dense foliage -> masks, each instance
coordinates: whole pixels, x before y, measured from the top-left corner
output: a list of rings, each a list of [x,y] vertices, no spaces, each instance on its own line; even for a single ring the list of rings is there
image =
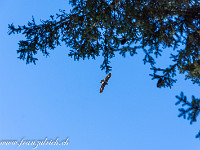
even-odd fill
[[[176,81],[175,77],[177,73],[185,74],[186,79],[190,79],[195,84],[200,85],[200,2],[196,0],[141,0],[134,1],[130,0],[71,0],[70,2],[73,8],[69,14],[62,10],[54,16],[52,15],[49,20],[41,21],[41,24],[36,24],[34,18],[27,25],[15,27],[13,24],[9,25],[9,34],[18,33],[25,35],[26,39],[19,42],[19,58],[24,60],[28,63],[35,63],[37,59],[35,56],[40,50],[45,55],[49,55],[49,49],[54,49],[63,42],[71,48],[69,55],[76,60],[88,58],[94,59],[102,54],[104,60],[100,68],[105,70],[107,74],[111,70],[110,61],[117,52],[125,57],[128,52],[132,56],[136,54],[139,50],[144,52],[145,56],[143,60],[145,64],[150,63],[152,71],[152,79],[158,79],[157,87],[171,87]],[[180,116],[184,116],[188,115],[188,119],[194,122],[199,114],[200,108],[199,100],[192,96],[192,102],[188,102],[182,93],[176,104],[183,102],[183,106],[189,106],[188,109],[180,109]],[[162,55],[162,51],[167,48],[172,48],[171,58],[173,63],[166,68],[160,68],[156,67],[156,58]],[[179,49],[179,45],[185,45],[184,49]]]

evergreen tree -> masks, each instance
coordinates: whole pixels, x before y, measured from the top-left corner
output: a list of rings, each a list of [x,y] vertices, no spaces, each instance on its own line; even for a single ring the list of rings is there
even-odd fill
[[[101,66],[107,73],[111,71],[110,60],[118,51],[123,57],[128,53],[132,56],[136,54],[139,49],[143,50],[145,55],[143,60],[144,64],[149,63],[153,72],[151,75],[153,79],[158,79],[157,87],[171,87],[176,81],[175,77],[177,73],[185,74],[186,79],[190,79],[195,84],[200,85],[200,2],[196,0],[139,0],[135,1],[131,0],[71,0],[70,2],[73,8],[68,15],[63,9],[57,15],[51,15],[49,20],[43,20],[40,24],[36,24],[34,18],[29,22],[27,26],[20,26],[16,27],[12,24],[9,25],[9,34],[22,33],[27,39],[19,41],[19,50],[17,50],[20,59],[26,60],[26,63],[36,63],[37,58],[34,56],[40,51],[47,56],[49,55],[48,49],[54,49],[62,42],[71,48],[69,55],[76,60],[88,58],[94,59],[102,54],[104,60]],[[179,117],[182,116],[188,119],[191,123],[195,122],[200,111],[200,100],[193,96],[190,103],[182,92],[180,96],[177,96],[178,101],[176,105],[183,103],[182,108],[179,109],[180,113]],[[173,48],[170,58],[173,60],[173,64],[169,64],[169,67],[165,68],[156,67],[156,60],[162,53],[162,49]],[[179,45],[184,45],[185,49],[179,49]],[[196,137],[200,139],[200,131]],[[183,107],[188,105],[187,109]]]

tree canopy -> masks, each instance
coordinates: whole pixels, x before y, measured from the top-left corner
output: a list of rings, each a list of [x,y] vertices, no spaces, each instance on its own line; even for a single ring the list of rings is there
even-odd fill
[[[172,87],[175,82],[177,73],[184,74],[186,79],[190,79],[195,84],[200,85],[200,2],[196,0],[139,0],[135,1],[131,0],[69,0],[73,8],[68,15],[63,9],[57,15],[51,15],[49,20],[41,20],[40,25],[35,22],[34,18],[26,25],[16,27],[12,24],[9,25],[9,34],[20,33],[25,36],[25,40],[19,41],[19,48],[17,51],[19,58],[26,61],[26,63],[36,63],[36,53],[41,52],[48,57],[49,50],[54,49],[63,43],[71,48],[69,56],[74,58],[74,60],[89,58],[95,59],[97,57],[102,56],[104,60],[100,68],[107,73],[111,71],[110,60],[118,53],[125,57],[128,52],[132,56],[136,54],[139,50],[144,52],[144,64],[149,63],[153,72],[151,75],[153,79],[157,79],[157,87]],[[191,103],[182,92],[180,96],[176,96],[178,100],[177,104],[183,103],[182,108],[179,109],[180,113],[179,117],[183,116],[189,120],[191,124],[196,121],[200,111],[200,100],[192,96]],[[160,68],[156,66],[156,60],[166,48],[172,48],[173,50],[170,57],[173,63],[166,68]],[[184,49],[179,49],[180,45],[184,45]],[[196,137],[200,139],[200,131]]]

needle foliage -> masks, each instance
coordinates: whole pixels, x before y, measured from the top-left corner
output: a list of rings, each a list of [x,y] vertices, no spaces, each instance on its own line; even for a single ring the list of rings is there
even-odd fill
[[[157,79],[157,87],[172,87],[176,80],[176,74],[184,74],[186,78],[191,80],[195,84],[200,85],[200,2],[197,0],[115,0],[70,0],[70,4],[74,7],[68,15],[63,9],[57,15],[51,15],[49,20],[42,20],[38,25],[33,18],[27,25],[19,26],[9,25],[9,34],[20,33],[25,36],[25,40],[19,41],[19,48],[17,51],[19,58],[26,61],[26,63],[34,63],[38,60],[36,56],[40,52],[47,56],[49,55],[49,51],[54,49],[62,43],[71,48],[68,55],[76,60],[88,58],[104,57],[104,59],[100,67],[108,73],[112,68],[110,64],[111,59],[118,53],[125,57],[128,53],[132,56],[140,52],[144,52],[144,64],[149,63],[152,70],[152,79]],[[179,108],[180,116],[187,117],[190,123],[195,122],[200,110],[199,100],[193,96],[191,102],[187,101],[185,96],[181,92],[181,96],[177,96],[178,101],[177,105],[181,103],[183,108]],[[162,56],[162,51],[167,48],[171,48],[172,52],[170,57],[172,62],[167,68],[160,68],[156,66],[156,59]],[[184,48],[180,49],[181,44]],[[196,137],[200,137],[199,133]]]

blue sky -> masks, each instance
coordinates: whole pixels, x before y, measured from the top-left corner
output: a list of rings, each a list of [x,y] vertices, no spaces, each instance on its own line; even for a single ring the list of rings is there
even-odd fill
[[[171,89],[167,88],[160,89],[156,87],[156,80],[151,81],[149,65],[144,65],[142,60],[144,55],[142,51],[137,55],[131,57],[127,55],[126,59],[118,55],[111,60],[112,70],[112,76],[109,81],[109,85],[105,87],[104,91],[101,95],[99,91],[101,79],[105,78],[106,74],[99,69],[104,58],[100,57],[95,60],[85,60],[75,61],[67,55],[70,49],[63,44],[50,53],[50,57],[44,58],[40,52],[37,57],[38,58],[37,65],[30,64],[28,65],[23,61],[19,60],[16,52],[19,40],[23,39],[23,35],[7,35],[8,24],[23,25],[35,17],[36,23],[41,19],[48,19],[50,15],[57,14],[59,9],[66,9],[67,13],[71,8],[68,1],[62,0],[17,0],[1,0],[0,3],[0,41],[1,45],[0,58],[1,77],[0,80],[0,140],[15,140],[19,141],[23,138],[26,140],[42,140],[46,137],[54,140],[57,136],[61,141],[69,137],[69,144],[65,146],[38,146],[38,150],[62,149],[71,150],[127,150],[131,149],[140,150],[175,150],[179,149],[186,150],[190,149],[199,150],[200,146],[200,141],[194,137],[200,129],[198,121],[191,126],[188,121],[178,117],[178,107],[174,105],[176,101],[175,95],[179,95],[182,90],[190,99],[191,95],[199,96],[199,87],[193,84],[189,81],[185,81],[183,75],[177,75],[178,82]],[[164,49],[164,56],[159,58],[158,62],[160,66],[166,66],[169,62],[168,56],[170,49]],[[0,150],[28,149],[32,149],[32,146],[22,146],[17,149],[17,145],[3,146],[0,145]]]

